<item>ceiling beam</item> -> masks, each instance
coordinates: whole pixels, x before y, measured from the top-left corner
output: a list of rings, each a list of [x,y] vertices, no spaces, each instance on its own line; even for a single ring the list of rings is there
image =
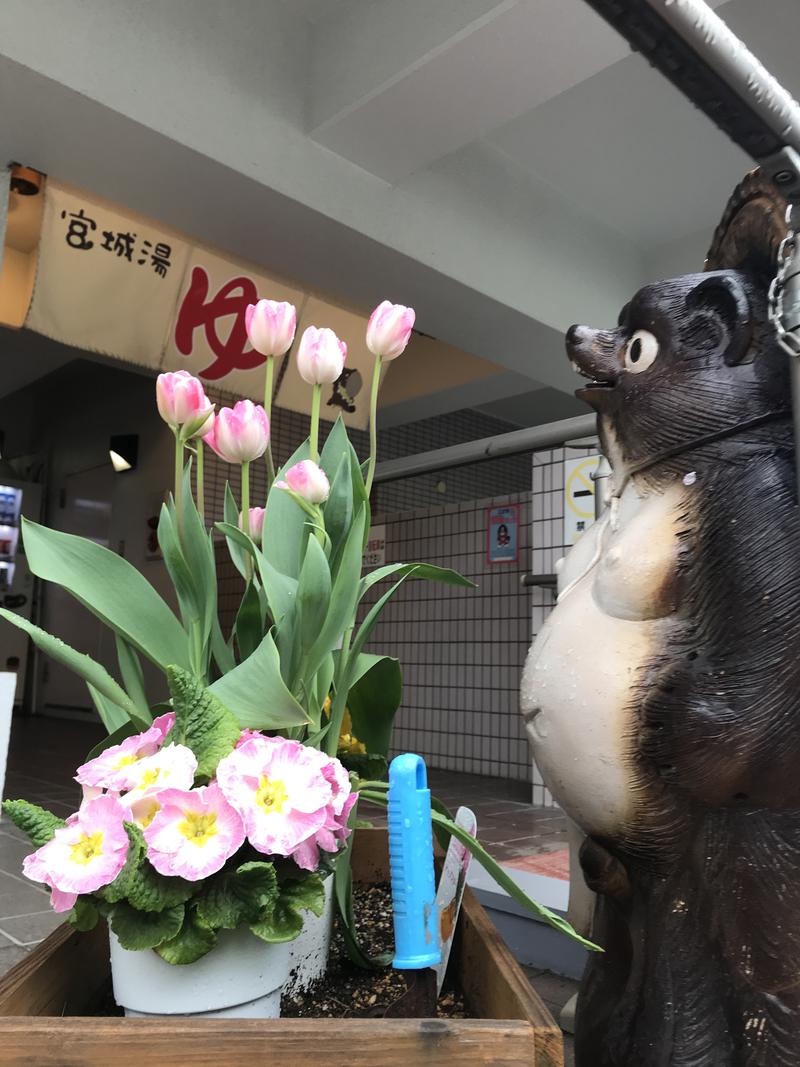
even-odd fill
[[[586,79],[630,53],[628,45],[581,0],[462,0],[431,4],[429,0],[362,0],[333,10],[314,30],[310,127],[314,139],[387,181],[395,182],[449,154]]]

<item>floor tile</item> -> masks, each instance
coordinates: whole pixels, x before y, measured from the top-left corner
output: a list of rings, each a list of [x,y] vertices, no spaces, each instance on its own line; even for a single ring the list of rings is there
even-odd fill
[[[18,875],[0,870],[0,916],[23,915],[45,910],[49,896],[48,891],[39,888],[32,882],[23,879],[22,873]]]
[[[3,829],[0,833],[0,870],[5,870],[16,875],[22,875],[22,863],[24,858],[34,850],[32,845],[26,837],[22,838],[8,834]],[[5,914],[0,911],[0,915]]]
[[[0,918],[0,933],[14,943],[23,946],[31,945],[37,943],[47,936],[64,922],[64,916],[56,914],[51,909],[32,914],[19,916],[11,918]]]
[[[505,861],[505,865],[512,868],[563,880],[569,881],[569,849],[560,849],[556,851],[512,857]]]
[[[24,947],[11,944],[7,942],[3,939],[4,943],[0,945],[0,976],[4,975],[14,965],[28,954],[30,947]]]

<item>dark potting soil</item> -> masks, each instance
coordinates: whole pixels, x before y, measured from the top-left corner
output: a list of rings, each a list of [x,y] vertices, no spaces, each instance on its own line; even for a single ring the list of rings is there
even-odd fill
[[[347,1018],[378,1016],[406,992],[406,981],[403,973],[388,967],[378,970],[365,970],[352,963],[347,954],[338,916],[334,928],[328,969],[325,975],[304,993],[292,992],[290,981],[281,1003],[281,1015],[288,1018],[313,1017]],[[388,883],[354,886],[354,909],[360,944],[369,956],[392,952],[394,947],[391,895]],[[461,1018],[469,1017],[462,995],[445,984],[437,1006],[438,1017]]]

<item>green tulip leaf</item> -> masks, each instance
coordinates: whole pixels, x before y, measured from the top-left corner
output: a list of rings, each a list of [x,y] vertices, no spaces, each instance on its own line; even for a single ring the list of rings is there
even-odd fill
[[[87,539],[47,528],[23,518],[23,539],[29,567],[36,576],[61,586],[107,625],[153,662],[163,668],[171,662],[189,668],[188,648],[184,631],[176,617],[150,584],[130,563],[110,550]]]
[[[27,619],[9,610],[0,608],[0,616],[27,633],[38,647],[53,659],[81,677],[103,696],[108,703],[103,703],[103,710],[98,708],[107,730],[111,733],[121,725],[126,715],[141,731],[150,725],[149,714],[146,719],[128,695],[100,664],[38,627]],[[125,713],[119,716],[119,708]]]
[[[297,579],[304,555],[305,543],[309,533],[306,515],[292,499],[289,493],[273,485],[268,494],[263,531],[263,552],[269,563],[278,573]],[[283,480],[288,469],[301,461],[309,458],[309,444],[306,440],[277,472],[276,480]]]
[[[268,730],[307,725],[309,720],[301,706],[287,688],[281,676],[279,655],[272,634],[268,632],[254,653],[238,666],[207,688],[235,715],[241,727]]]
[[[353,733],[358,740],[364,744],[368,754],[387,758],[390,750],[393,721],[402,699],[402,673],[399,661],[394,658],[361,653],[353,669],[358,675],[357,680],[351,684],[348,694],[347,706],[350,711]]]

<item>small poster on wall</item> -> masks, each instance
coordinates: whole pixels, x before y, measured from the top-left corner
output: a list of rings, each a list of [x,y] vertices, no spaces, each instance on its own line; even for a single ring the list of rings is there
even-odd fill
[[[363,563],[366,568],[373,568],[384,565],[386,561],[385,541],[386,535],[386,529],[385,525],[372,526],[370,533],[370,537],[365,548]]]
[[[519,555],[519,505],[508,505],[506,506],[490,508],[487,513],[487,562],[491,564],[500,563],[514,563],[518,561]]]

